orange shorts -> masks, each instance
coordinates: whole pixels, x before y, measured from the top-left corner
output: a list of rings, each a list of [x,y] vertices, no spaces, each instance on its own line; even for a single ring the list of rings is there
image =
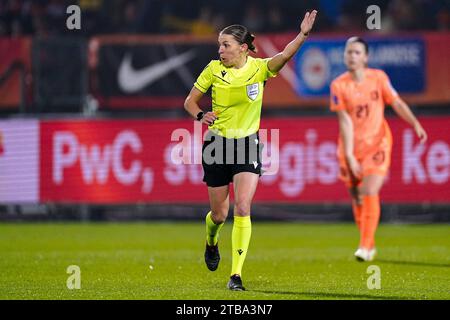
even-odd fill
[[[392,146],[392,138],[390,135],[386,135],[380,142],[379,144],[370,149],[362,156],[357,158],[357,159],[361,166],[362,172],[362,178],[369,175],[377,175],[386,176],[390,167]],[[338,156],[340,170],[339,171],[339,178],[349,187],[359,185],[362,181],[350,174],[350,171],[344,156],[339,151]]]

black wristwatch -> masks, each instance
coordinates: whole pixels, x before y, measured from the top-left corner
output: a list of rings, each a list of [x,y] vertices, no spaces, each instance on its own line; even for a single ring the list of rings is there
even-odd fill
[[[197,115],[197,121],[201,121],[204,115],[204,112],[200,111]]]

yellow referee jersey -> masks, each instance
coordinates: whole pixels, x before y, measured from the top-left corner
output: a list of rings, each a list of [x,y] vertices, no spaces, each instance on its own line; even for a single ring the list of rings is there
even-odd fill
[[[205,94],[211,86],[212,100],[212,111],[216,113],[218,117],[214,123],[209,129],[217,134],[227,138],[241,138],[257,132],[259,128],[264,86],[265,82],[268,78],[276,76],[276,73],[271,72],[268,68],[267,64],[270,58],[264,59],[248,56],[246,64],[241,69],[229,68],[225,67],[219,60],[212,60],[205,68],[199,76],[194,85],[199,90]]]

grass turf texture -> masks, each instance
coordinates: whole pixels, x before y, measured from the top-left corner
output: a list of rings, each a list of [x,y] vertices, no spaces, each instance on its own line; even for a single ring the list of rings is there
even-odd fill
[[[217,271],[211,273],[206,267],[203,260],[205,237],[204,224],[182,223],[74,224],[0,224],[0,299],[450,299],[450,229],[448,225],[381,225],[377,235],[378,259],[370,263],[358,263],[352,258],[358,242],[358,234],[354,224],[314,224],[253,222],[252,239],[243,272],[244,285],[248,292],[231,292],[226,287],[231,266],[230,238],[232,224],[230,219],[222,230],[219,242],[222,259]],[[70,275],[65,272],[69,265],[78,265],[81,269],[81,290],[68,290],[65,284]],[[367,267],[373,263],[381,268],[381,289],[368,290],[367,285]]]

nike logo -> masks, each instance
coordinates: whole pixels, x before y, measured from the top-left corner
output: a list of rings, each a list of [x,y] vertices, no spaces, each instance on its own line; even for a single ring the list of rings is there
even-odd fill
[[[181,66],[196,57],[193,49],[182,54],[171,57],[166,60],[159,62],[140,70],[135,70],[132,66],[132,57],[131,53],[127,53],[123,59],[119,68],[118,75],[118,83],[120,88],[125,92],[131,94],[139,91],[145,87],[153,83],[166,75],[175,69]]]

